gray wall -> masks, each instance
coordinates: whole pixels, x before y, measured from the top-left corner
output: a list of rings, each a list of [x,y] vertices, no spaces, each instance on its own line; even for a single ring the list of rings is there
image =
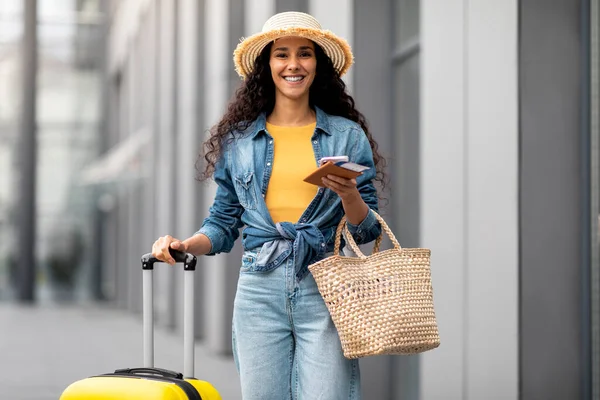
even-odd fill
[[[308,0],[276,0],[276,12],[278,13],[280,12],[293,11],[308,12]]]
[[[356,60],[354,68],[353,96],[357,102],[357,108],[364,114],[368,121],[370,130],[387,158],[390,156],[392,126],[390,117],[392,108],[391,102],[392,94],[390,82],[392,76],[390,58],[391,41],[390,34],[392,30],[390,15],[391,5],[390,0],[372,0],[368,2],[355,1],[354,7],[354,42],[353,49]],[[392,361],[390,357],[362,358],[360,365],[363,372],[363,397],[375,399],[385,399],[392,398]],[[387,210],[386,219],[391,218],[390,210]],[[390,193],[385,193],[389,200]]]
[[[421,0],[417,37],[411,18],[402,23],[410,0],[347,0],[353,9],[334,21],[330,10],[346,0],[326,4],[316,0],[227,0],[179,0],[177,8],[170,0],[124,2],[111,36],[111,79],[121,84],[115,87],[112,146],[142,126],[152,130],[154,147],[162,152],[151,160],[161,181],[176,176],[180,185],[190,182],[192,150],[184,157],[173,157],[173,143],[189,150],[203,139],[201,132],[216,122],[238,80],[233,71],[230,55],[239,37],[254,33],[273,11],[314,11],[325,28],[346,29],[357,60],[347,81],[383,152],[390,160],[391,193],[385,215],[402,243],[411,246],[431,247],[434,288],[442,348],[418,357],[378,357],[361,360],[365,399],[481,399],[493,392],[492,398],[516,399],[520,390],[524,399],[575,399],[581,394],[580,243],[582,239],[580,222],[579,49],[579,0],[457,0],[453,1]],[[122,191],[116,207],[106,215],[104,252],[107,265],[105,278],[122,306],[138,311],[139,287],[115,255],[127,252],[138,257],[158,235],[174,232],[182,238],[198,227],[214,196],[214,185],[198,185],[178,196],[162,192],[149,181],[142,195],[138,189]],[[198,284],[204,291],[197,297],[206,345],[214,352],[230,353],[231,311],[240,256],[239,243],[232,255],[202,258]],[[168,274],[158,286],[159,319],[163,324],[179,326],[178,275]],[[158,218],[140,224],[141,210],[136,209],[137,199]],[[141,244],[129,237],[139,228],[144,236]],[[143,42],[147,50],[139,51],[141,37],[151,37]],[[139,108],[149,112],[137,122]],[[142,70],[148,79],[134,76]],[[517,120],[520,111],[520,144]],[[517,89],[517,66],[521,85]]]
[[[419,247],[420,227],[420,145],[420,27],[420,0],[392,0],[391,11],[393,28],[392,53],[392,109],[389,113],[392,117],[393,134],[390,138],[393,150],[389,157],[390,189],[389,209],[393,216],[391,222],[397,237],[403,247]],[[393,357],[392,386],[393,398],[405,400],[419,400],[419,355],[407,357]]]
[[[435,306],[442,346],[420,356],[420,395],[423,400],[443,400],[516,399],[518,395],[518,156],[518,0],[441,1],[421,0],[420,161],[420,246],[432,249],[431,264]]]
[[[194,166],[200,147],[203,116],[203,85],[202,62],[204,54],[203,49],[204,45],[203,41],[197,39],[204,35],[204,25],[203,21],[204,7],[204,0],[178,0],[177,14],[177,57],[177,87],[178,104],[177,111],[177,124],[179,133],[177,137],[176,182],[176,226],[175,237],[186,238],[198,229],[201,221],[200,210],[204,208],[201,199],[201,186],[194,180],[196,172]],[[175,268],[176,274],[177,296],[176,300],[177,327],[183,327],[183,272],[181,268]],[[204,299],[198,294],[195,298],[196,312],[196,336],[200,337],[204,336]],[[195,274],[197,293],[202,293],[204,269],[198,268]]]
[[[356,59],[354,68],[353,92],[359,109],[368,120],[370,129],[379,145],[379,150],[387,161],[388,186],[384,192],[381,211],[403,246],[416,247],[419,241],[419,44],[419,0],[379,0],[367,2],[354,1],[354,23],[353,48]],[[406,357],[382,357],[360,360],[365,374],[365,394],[369,398],[415,400],[419,398],[419,356]]]
[[[581,212],[580,153],[580,0],[521,0],[520,5],[520,121],[521,125],[520,212],[520,283],[520,338],[521,393],[523,399],[578,399],[582,393],[581,380],[581,332],[580,273]]]
[[[229,22],[232,14],[228,3],[220,0],[206,0],[204,10],[205,32],[203,40],[207,59],[203,70],[205,106],[204,111],[204,129],[207,130],[218,121],[225,109],[229,98],[229,92],[231,73],[231,46]],[[231,319],[235,285],[237,275],[233,276],[232,272],[239,269],[239,256],[234,252],[213,257],[201,257],[200,263],[202,268],[206,271],[203,296],[206,314],[205,327],[207,344],[210,350],[217,353],[231,353]],[[216,191],[216,184],[211,181],[202,185],[204,206],[201,212],[203,218],[208,215],[208,208],[213,202]]]
[[[591,326],[592,368],[591,375],[592,379],[591,388],[593,399],[600,399],[600,240],[599,230],[600,214],[600,80],[600,0],[591,0],[590,9],[590,41],[589,45],[591,62],[590,67],[590,136],[590,148],[591,156],[590,175],[591,185],[590,192],[591,227],[590,231],[591,257],[590,285],[591,309]]]

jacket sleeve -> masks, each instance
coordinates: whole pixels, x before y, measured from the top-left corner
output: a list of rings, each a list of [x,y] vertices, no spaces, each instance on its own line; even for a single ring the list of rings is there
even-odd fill
[[[378,212],[378,196],[377,191],[373,183],[376,173],[372,151],[366,135],[362,129],[356,129],[354,132],[355,136],[353,141],[355,145],[351,153],[351,161],[361,165],[370,167],[370,169],[365,171],[362,175],[357,178],[357,187],[362,198],[371,210]],[[362,244],[370,242],[376,239],[381,234],[381,227],[379,222],[371,211],[370,211],[362,222],[357,225],[352,224],[348,222],[348,228],[357,244]]]
[[[213,177],[217,185],[216,194],[212,205],[209,209],[209,213],[208,217],[204,219],[202,226],[195,234],[201,233],[207,236],[211,243],[211,251],[206,255],[213,255],[223,252],[230,252],[236,240],[239,236],[239,230],[242,226],[241,217],[244,211],[243,207],[240,204],[234,187],[229,168],[229,151],[225,150],[220,159],[215,166],[215,171]]]

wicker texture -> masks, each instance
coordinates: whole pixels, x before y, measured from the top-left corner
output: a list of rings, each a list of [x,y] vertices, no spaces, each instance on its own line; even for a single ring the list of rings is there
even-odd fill
[[[372,211],[380,222],[384,232],[388,234],[393,244],[393,248],[379,252],[382,235],[376,240],[372,256],[365,256],[356,244],[348,230],[345,217],[341,220],[336,233],[334,255],[309,266],[311,272],[338,331],[345,358],[356,358],[374,355],[389,354],[407,355],[419,353],[436,348],[440,345],[440,341],[434,308],[430,268],[430,250],[417,248],[411,249],[402,249],[395,237],[383,219],[376,212]],[[347,257],[339,255],[342,230],[348,244],[359,257]]]
[[[353,57],[351,49],[347,41],[328,30],[324,30],[316,19],[309,14],[298,12],[284,12],[272,16],[264,25],[261,32],[244,39],[239,43],[234,52],[234,62],[237,73],[244,79],[253,71],[255,61],[267,44],[279,38],[288,36],[303,37],[313,41],[320,45],[326,54],[332,61],[335,70],[342,76],[346,73],[353,63]]]

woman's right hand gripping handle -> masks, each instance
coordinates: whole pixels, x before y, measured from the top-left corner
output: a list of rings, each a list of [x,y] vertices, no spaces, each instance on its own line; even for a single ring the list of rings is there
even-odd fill
[[[152,246],[152,255],[160,261],[165,262],[171,265],[175,265],[175,261],[168,251],[172,249],[187,253],[193,254],[197,256],[209,253],[211,249],[211,243],[209,238],[203,234],[198,234],[182,241],[169,235],[163,236],[157,239]]]

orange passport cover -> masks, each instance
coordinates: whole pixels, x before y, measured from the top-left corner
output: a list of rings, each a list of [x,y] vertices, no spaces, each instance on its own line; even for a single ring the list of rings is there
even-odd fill
[[[363,174],[362,172],[358,172],[346,169],[336,165],[332,162],[328,162],[323,165],[307,176],[303,181],[319,186],[323,186],[322,178],[330,174],[348,179],[355,178]]]

